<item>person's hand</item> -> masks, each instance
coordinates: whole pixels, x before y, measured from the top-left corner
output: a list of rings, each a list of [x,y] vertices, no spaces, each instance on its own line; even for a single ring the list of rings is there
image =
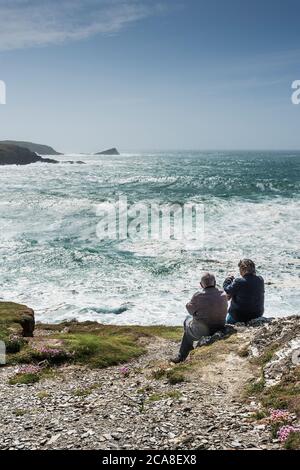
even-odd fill
[[[234,278],[235,277],[233,273],[228,273],[227,276],[227,278]]]

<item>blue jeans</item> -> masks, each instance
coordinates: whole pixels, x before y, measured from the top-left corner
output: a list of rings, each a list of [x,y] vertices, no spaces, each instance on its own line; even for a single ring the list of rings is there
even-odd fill
[[[235,324],[238,322],[230,315],[232,314],[228,313],[226,319],[226,323],[229,324]]]

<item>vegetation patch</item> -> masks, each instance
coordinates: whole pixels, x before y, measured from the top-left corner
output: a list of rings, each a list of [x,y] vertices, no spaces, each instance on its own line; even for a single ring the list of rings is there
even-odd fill
[[[284,446],[286,450],[300,450],[300,432],[291,432],[285,442]]]
[[[300,367],[290,370],[289,373],[284,376],[279,384],[268,388],[264,388],[261,394],[260,398],[263,405],[268,408],[279,409],[286,409],[294,413],[298,416],[300,416]]]
[[[40,399],[48,398],[50,396],[49,392],[45,391],[41,391],[37,393],[37,397]]]
[[[18,373],[9,379],[9,384],[11,385],[22,384],[26,384],[26,385],[35,383],[39,381],[40,380],[40,376],[39,374],[29,373]]]
[[[74,396],[81,397],[86,397],[90,395],[94,390],[100,387],[100,384],[94,384],[88,387],[80,388],[76,389],[72,392]]]
[[[256,365],[263,366],[269,362],[273,359],[274,355],[282,346],[279,342],[275,342],[270,345],[270,346],[265,348],[264,352],[259,357],[255,358],[254,358],[250,361]]]
[[[29,411],[28,410],[20,409],[15,409],[13,412],[15,416],[23,416],[29,413]]]

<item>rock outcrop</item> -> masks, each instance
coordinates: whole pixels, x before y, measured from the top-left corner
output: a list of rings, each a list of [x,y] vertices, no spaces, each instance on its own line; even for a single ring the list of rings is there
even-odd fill
[[[20,332],[23,337],[32,337],[34,332],[35,324],[35,319],[33,310],[24,305],[18,304],[11,302],[0,302],[0,335],[5,341],[5,336],[15,332]]]
[[[0,165],[27,165],[33,163],[41,162],[46,163],[58,163],[57,160],[47,158],[43,158],[31,151],[26,148],[24,148],[14,145],[4,144],[0,144]]]
[[[62,155],[51,147],[46,145],[23,141],[16,141],[6,140],[4,141],[0,141],[0,144],[9,145],[16,145],[16,146],[28,149],[29,151],[37,153],[41,155]]]
[[[120,154],[116,148],[112,148],[101,152],[99,152],[94,155],[120,155]]]

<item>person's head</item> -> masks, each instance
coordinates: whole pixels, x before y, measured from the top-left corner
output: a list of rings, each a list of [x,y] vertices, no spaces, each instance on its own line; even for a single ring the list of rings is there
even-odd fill
[[[207,272],[202,275],[200,283],[202,287],[202,288],[215,287],[216,285],[216,280],[214,275],[208,272]]]
[[[248,259],[243,259],[242,261],[241,259],[238,265],[240,272],[241,276],[243,276],[247,274],[255,274],[256,270],[255,264],[252,260]]]

